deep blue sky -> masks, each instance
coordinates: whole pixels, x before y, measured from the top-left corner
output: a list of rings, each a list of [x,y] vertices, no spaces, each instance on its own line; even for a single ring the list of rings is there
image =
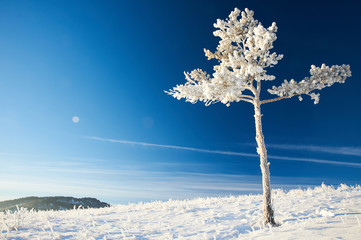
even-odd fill
[[[275,21],[279,28],[274,51],[284,54],[284,58],[272,71],[278,79],[266,84],[264,88],[279,84],[285,79],[301,80],[309,74],[310,64],[321,65],[350,64],[353,76],[343,84],[337,84],[321,91],[320,103],[316,105],[306,96],[301,103],[296,98],[263,105],[263,129],[268,150],[273,187],[314,186],[324,182],[328,184],[361,184],[361,81],[360,14],[361,4],[356,1],[185,1],[21,1],[1,0],[0,5],[0,180],[0,200],[33,195],[70,195],[80,197],[89,196],[113,203],[174,198],[185,198],[257,192],[261,190],[260,168],[255,148],[255,131],[252,106],[246,102],[234,103],[228,108],[221,103],[205,107],[202,103],[192,104],[174,99],[162,92],[185,82],[183,73],[200,67],[212,74],[213,61],[207,61],[202,48],[214,50],[219,40],[213,36],[213,24],[217,18],[225,19],[235,7],[242,10],[246,7],[255,11],[255,17],[267,27]],[[79,116],[79,123],[72,122],[73,116]],[[264,92],[263,98],[271,97]]]

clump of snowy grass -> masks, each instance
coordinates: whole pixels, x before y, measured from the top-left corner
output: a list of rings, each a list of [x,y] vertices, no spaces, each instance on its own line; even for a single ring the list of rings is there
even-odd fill
[[[14,212],[12,212],[8,210],[4,212],[1,212],[0,215],[2,222],[1,232],[2,234],[5,230],[8,235],[10,231],[18,231],[22,223],[24,218],[24,214],[28,212],[27,209],[23,208],[19,208],[17,205],[17,210]]]

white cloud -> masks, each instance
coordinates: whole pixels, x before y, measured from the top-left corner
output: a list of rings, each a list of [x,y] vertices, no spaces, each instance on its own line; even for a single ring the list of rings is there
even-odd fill
[[[267,144],[267,147],[270,148],[279,149],[290,150],[311,151],[316,152],[320,152],[334,154],[346,155],[357,156],[361,156],[361,147],[336,147],[324,146],[304,145],[283,144]]]
[[[190,151],[208,153],[218,154],[227,155],[241,156],[250,157],[258,157],[258,155],[254,154],[239,152],[226,151],[214,150],[195,148],[191,147],[187,147],[171,145],[156,144],[150,143],[132,141],[103,138],[97,137],[86,137],[84,138],[95,140],[106,142],[118,143],[130,145],[137,145],[147,147],[166,148],[170,149],[174,149]]]
[[[84,138],[105,142],[118,143],[122,144],[131,145],[137,145],[147,147],[165,148],[172,149],[184,150],[189,151],[200,152],[214,154],[228,155],[239,156],[250,157],[254,157],[258,158],[259,156],[256,154],[240,152],[225,151],[217,150],[202,149],[198,148],[169,145],[157,144],[141,142],[122,140],[104,138],[96,137],[86,137]],[[322,164],[339,165],[346,166],[357,167],[361,168],[361,163],[352,162],[336,161],[326,160],[322,159],[308,158],[293,157],[283,156],[276,156],[268,155],[268,159],[272,159],[289,161],[293,161],[310,162]],[[287,146],[293,146],[292,144]],[[288,145],[283,145],[286,146]]]
[[[348,166],[361,168],[361,163],[352,162],[336,161],[327,160],[310,158],[300,158],[296,157],[280,156],[276,156],[268,155],[268,159],[273,159],[291,161],[295,161],[310,162],[322,164],[340,165],[344,166]]]

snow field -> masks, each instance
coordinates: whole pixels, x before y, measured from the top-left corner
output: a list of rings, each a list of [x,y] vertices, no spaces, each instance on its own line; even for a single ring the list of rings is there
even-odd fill
[[[247,195],[212,198],[201,198],[189,200],[171,200],[164,202],[155,202],[124,205],[117,205],[100,209],[77,209],[65,211],[41,211],[37,212],[21,209],[13,213],[0,213],[0,239],[198,239],[320,239],[360,239],[361,233],[361,186],[350,187],[342,184],[336,188],[323,184],[319,187],[305,190],[297,189],[286,192],[280,189],[273,190],[273,201],[276,221],[282,223],[280,227],[263,226],[262,221],[262,195]]]

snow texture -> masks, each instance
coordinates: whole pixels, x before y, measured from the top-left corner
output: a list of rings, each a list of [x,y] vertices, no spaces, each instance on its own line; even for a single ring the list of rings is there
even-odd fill
[[[273,190],[275,216],[276,220],[282,226],[276,227],[262,225],[263,215],[261,211],[262,201],[262,195],[248,195],[186,200],[170,200],[166,202],[155,202],[113,206],[99,209],[78,209],[63,211],[29,211],[25,209],[20,209],[13,213],[0,213],[0,239],[198,239],[323,239],[359,239],[361,231],[361,186],[352,187],[342,184],[336,188],[322,184],[320,187],[305,190],[296,189],[285,192],[280,189]]]

